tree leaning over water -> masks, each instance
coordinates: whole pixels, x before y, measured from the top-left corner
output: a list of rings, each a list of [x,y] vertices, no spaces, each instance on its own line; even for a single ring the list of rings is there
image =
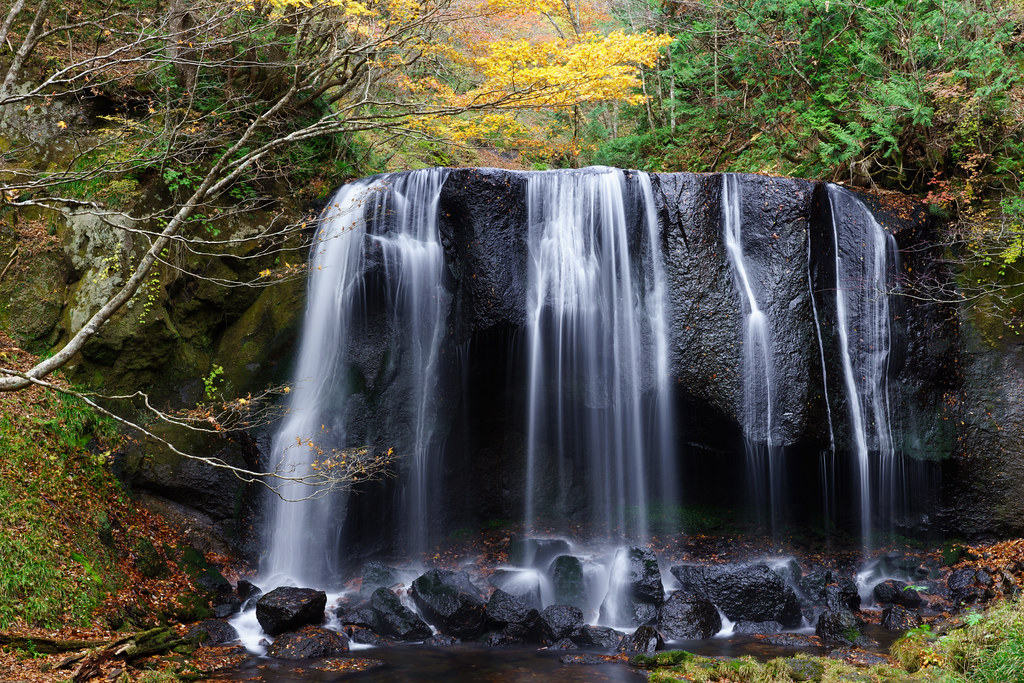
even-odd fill
[[[119,246],[104,257],[121,278],[84,321],[29,370],[0,368],[0,391],[14,391],[47,381],[48,375],[68,364],[120,309],[135,302],[144,310],[160,286],[155,276],[205,278],[225,287],[259,287],[289,276],[302,277],[301,256],[284,259],[285,267],[245,281],[224,280],[188,269],[189,256],[251,259],[309,249],[311,221],[273,222],[257,230],[221,236],[216,221],[270,205],[322,151],[334,152],[364,131],[414,139],[446,137],[464,144],[483,144],[542,112],[569,110],[586,103],[638,99],[633,91],[639,67],[653,65],[667,40],[649,35],[588,31],[578,18],[588,8],[571,3],[461,2],[454,0],[316,0],[198,3],[120,0],[103,5],[17,0],[0,23],[0,133],[6,139],[0,157],[0,213],[60,217],[89,213],[119,237]],[[573,30],[543,35],[535,30],[538,21]],[[238,469],[239,476],[260,480],[266,473]],[[491,27],[483,40],[471,30],[483,22]]]

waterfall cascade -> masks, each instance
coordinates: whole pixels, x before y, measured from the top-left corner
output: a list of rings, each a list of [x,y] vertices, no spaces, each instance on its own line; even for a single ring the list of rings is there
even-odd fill
[[[857,466],[862,537],[866,546],[870,544],[873,509],[877,508],[879,519],[891,519],[897,503],[898,470],[890,417],[889,365],[892,334],[889,298],[892,287],[892,274],[898,266],[898,251],[894,238],[881,227],[870,211],[855,195],[835,185],[828,185],[834,243],[836,325],[850,429]],[[877,454],[877,462],[872,466],[871,453]]]
[[[443,256],[437,233],[437,197],[446,173],[442,168],[353,182],[340,189],[324,212],[310,262],[309,295],[289,412],[273,440],[271,462],[279,473],[308,481],[286,484],[280,492],[284,500],[275,500],[265,575],[312,585],[329,586],[339,581],[340,529],[344,496],[327,491],[325,478],[316,472],[328,451],[354,446],[346,421],[346,406],[355,390],[346,374],[344,355],[361,316],[366,294],[363,287],[364,264],[368,253],[380,255],[385,273],[384,296],[396,330],[395,364],[403,364],[409,389],[404,414],[398,417],[410,432],[409,477],[404,483],[405,527],[410,535],[410,550],[422,551],[434,482],[429,473],[438,471],[431,459],[435,453],[433,435],[437,358],[443,327],[446,293],[441,284]]]
[[[541,517],[559,518],[576,502],[566,497],[583,495],[593,508],[592,519],[597,529],[643,539],[647,532],[646,516],[648,500],[670,494],[673,477],[667,338],[665,314],[666,286],[649,177],[640,173],[628,178],[619,170],[592,169],[581,172],[532,173],[528,181],[527,201],[530,257],[527,334],[529,351],[528,422],[525,517],[528,529]],[[555,490],[541,485],[541,459],[549,457],[552,449],[557,463],[578,463],[585,479],[579,487],[580,474],[558,472]]]
[[[776,524],[781,495],[781,455],[775,441],[774,432],[777,409],[772,397],[784,388],[776,386],[774,367],[775,349],[772,342],[767,315],[759,304],[759,297],[765,296],[754,267],[745,257],[742,224],[742,198],[737,176],[725,173],[722,177],[722,227],[724,240],[737,288],[740,294],[744,324],[742,362],[743,395],[742,400],[742,421],[747,459],[747,474],[755,508],[760,511],[766,507],[770,512],[772,527]]]
[[[599,168],[518,174],[524,211],[509,244],[525,253],[521,294],[520,346],[509,381],[522,412],[501,423],[523,434],[521,467],[513,474],[525,480],[519,512],[528,532],[579,531],[641,545],[649,534],[648,512],[657,501],[679,506],[677,460],[687,453],[673,396],[681,392],[672,356],[689,350],[673,346],[672,327],[680,310],[671,286],[668,259],[688,258],[660,224],[655,191],[647,174]],[[452,219],[442,201],[449,171],[435,169],[376,177],[342,187],[325,212],[311,258],[308,302],[288,414],[274,440],[270,463],[283,474],[316,480],[324,449],[358,447],[385,439],[399,451],[396,480],[383,485],[380,505],[398,550],[408,560],[419,558],[443,529],[443,509],[461,496],[450,481],[452,445],[471,442],[450,436],[458,420],[444,411],[476,400],[469,381],[446,380],[445,373],[470,371],[474,346],[456,338],[460,308],[470,305],[458,287],[478,275],[465,269],[452,245]],[[834,245],[835,292],[834,309],[824,303],[822,286],[799,278],[799,294],[783,300],[791,308],[809,295],[823,382],[847,397],[848,421],[834,415],[826,402],[832,458],[846,422],[859,472],[861,517],[867,535],[873,506],[894,506],[898,489],[887,383],[892,331],[887,298],[896,245],[854,194],[829,186],[831,220],[827,228],[806,223]],[[742,304],[742,424],[749,473],[773,520],[782,501],[782,403],[792,388],[780,380],[778,364],[793,361],[776,347],[768,311],[779,311],[763,272],[772,251],[758,248],[744,225],[743,181],[731,174],[723,176],[720,233],[733,289]],[[342,530],[349,507],[346,497],[292,482],[281,493],[297,502],[273,502],[264,585],[294,584],[336,588],[342,581]],[[596,549],[550,543],[580,561],[564,563],[589,587],[588,615],[606,614],[620,626],[635,605],[615,595],[627,569],[624,550],[606,546]],[[368,334],[377,334],[372,367],[355,347]],[[386,400],[387,409],[369,427],[366,404]],[[813,281],[809,240],[806,264],[792,263],[792,270]],[[553,556],[527,570],[548,578]],[[545,582],[536,592],[547,603],[554,598],[554,588]],[[882,463],[874,470],[866,463],[878,452]],[[684,531],[677,516],[668,533]]]

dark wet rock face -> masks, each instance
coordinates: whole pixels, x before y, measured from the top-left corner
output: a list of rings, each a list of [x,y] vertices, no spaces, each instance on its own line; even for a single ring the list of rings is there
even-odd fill
[[[707,566],[702,565],[680,565],[672,567],[671,572],[680,582],[683,590],[710,601],[719,608],[732,621],[740,620],[756,622],[777,621],[788,627],[799,626],[801,619],[801,612],[794,591],[786,585],[778,574],[765,565],[738,566],[734,565]]]
[[[820,615],[816,626],[815,633],[824,642],[833,644],[848,645],[855,645],[861,637],[862,621],[849,611],[833,611],[829,610]]]
[[[619,651],[626,654],[635,654],[652,653],[664,646],[664,641],[661,634],[653,627],[644,625],[638,628],[633,633],[628,635],[623,638],[618,648]]]
[[[913,609],[918,607],[922,604],[923,600],[919,593],[907,583],[895,580],[886,580],[876,585],[873,590],[873,594],[877,603],[882,605],[897,604],[907,608]]]
[[[431,636],[424,641],[424,645],[430,647],[449,647],[457,644],[461,641],[456,637],[440,634],[436,634]]]
[[[551,605],[540,612],[538,625],[542,640],[548,643],[553,643],[566,638],[578,637],[585,624],[583,614],[581,610],[573,606],[565,605]]]
[[[494,572],[489,579],[489,583],[495,588],[520,599],[526,605],[538,610],[542,609],[542,603],[540,579],[533,571],[500,569]]]
[[[554,559],[550,567],[556,603],[572,605],[581,608],[586,606],[586,587],[584,581],[582,562],[577,558],[569,555],[561,555]]]
[[[536,630],[539,614],[538,610],[529,606],[522,600],[497,588],[492,595],[487,605],[486,612],[488,624],[508,635],[524,638]]]
[[[832,570],[825,569],[812,571],[801,580],[800,587],[813,604],[825,605],[830,609],[836,611],[856,611],[860,609],[861,599],[853,580]]]
[[[357,607],[349,609],[341,608],[337,612],[337,617],[342,625],[373,629],[377,629],[377,617],[375,612],[368,605],[362,605]]]
[[[591,647],[612,650],[616,649],[619,645],[623,637],[622,633],[614,629],[608,627],[594,626],[586,626],[581,629],[579,635],[575,638],[575,642],[584,647]]]
[[[982,569],[962,568],[951,573],[947,580],[947,588],[950,600],[955,607],[961,607],[990,600],[995,594],[994,587],[995,583],[991,574]]]
[[[386,588],[381,587],[374,591],[370,600],[370,606],[376,617],[375,621],[377,625],[376,631],[381,635],[403,641],[416,641],[425,639],[432,634],[430,627],[417,615],[413,611],[402,605],[398,596]]]
[[[486,620],[486,607],[478,592],[471,582],[467,573],[463,571],[455,572],[435,569],[429,571],[412,582],[411,593],[416,604],[425,618],[445,634],[461,638],[475,638],[484,632]]]
[[[256,616],[262,628],[268,635],[275,636],[286,631],[291,631],[308,624],[319,625],[323,620],[326,603],[326,593],[312,589],[291,587],[280,587],[262,596],[258,601],[256,607]]]
[[[664,601],[664,590],[657,558],[654,552],[648,549],[634,546],[627,549],[624,556],[617,557],[615,563],[625,562],[625,575],[620,585],[615,586],[615,595],[608,595],[601,607],[601,622],[625,625],[644,625],[656,621],[659,607]]]
[[[233,626],[221,619],[207,619],[191,627],[185,637],[190,640],[195,640],[202,646],[216,646],[239,641],[239,634]]]
[[[318,659],[348,652],[349,648],[349,641],[345,635],[316,626],[305,626],[295,631],[290,631],[279,635],[268,648],[267,655],[276,659],[299,660]]]
[[[722,624],[720,615],[709,600],[697,597],[682,591],[673,594],[659,609],[658,629],[664,637],[670,640],[695,639],[705,639],[711,637],[721,630]]]
[[[897,604],[891,604],[883,610],[881,622],[882,626],[891,631],[906,631],[921,625],[922,621],[921,616],[915,611],[909,610],[901,605]]]
[[[734,624],[734,632],[740,634],[754,634],[761,635],[776,634],[783,631],[783,627],[781,623],[776,621],[756,622],[748,621],[739,621]]]
[[[364,592],[371,592],[381,587],[389,588],[398,582],[397,573],[395,569],[381,562],[369,562],[363,566],[361,577],[361,590]]]

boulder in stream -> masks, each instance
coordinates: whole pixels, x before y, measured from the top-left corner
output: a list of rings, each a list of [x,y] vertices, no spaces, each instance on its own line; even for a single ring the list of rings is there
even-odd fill
[[[264,595],[258,601],[256,607],[256,616],[263,630],[269,635],[274,636],[307,625],[319,625],[323,620],[326,603],[326,593],[309,588],[279,587]]]
[[[284,633],[278,636],[268,648],[267,655],[272,658],[291,660],[304,660],[321,658],[348,652],[349,648],[349,640],[345,635],[317,626],[308,625],[297,630]]]
[[[432,633],[430,627],[414,612],[402,604],[398,596],[387,588],[381,587],[375,590],[370,599],[370,607],[374,613],[377,626],[376,630],[380,635],[402,641],[419,641],[429,637]]]
[[[658,630],[669,640],[705,639],[714,636],[722,627],[721,617],[715,607],[709,600],[695,596],[684,591],[677,591],[660,607],[658,621]]]
[[[566,638],[578,637],[585,624],[583,614],[579,608],[568,605],[551,605],[539,613],[538,625],[541,637],[545,643],[553,643]]]
[[[664,640],[658,630],[651,626],[647,625],[638,628],[633,633],[628,635],[623,638],[618,648],[618,651],[627,654],[648,654],[664,647]]]
[[[741,620],[758,622],[769,621],[778,621],[786,627],[799,626],[802,616],[795,592],[785,584],[779,574],[764,564],[751,565],[678,565],[671,568],[671,572],[680,582],[683,590],[710,601],[720,609],[730,620],[737,621]]]
[[[422,615],[442,632],[460,638],[476,638],[484,632],[486,621],[486,606],[466,572],[432,569],[412,582],[411,594]]]
[[[562,555],[555,558],[550,568],[556,603],[570,605],[581,608],[586,607],[586,590],[584,579],[582,563],[578,558],[568,555]]]

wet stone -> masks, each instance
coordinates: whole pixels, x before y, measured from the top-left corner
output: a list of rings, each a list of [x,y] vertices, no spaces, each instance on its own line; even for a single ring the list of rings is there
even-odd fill
[[[664,647],[664,641],[661,634],[652,626],[641,626],[633,633],[628,635],[623,638],[618,648],[618,651],[625,654],[635,654],[652,653]]]
[[[267,656],[279,659],[296,660],[316,659],[344,653],[349,650],[348,638],[344,635],[316,626],[305,626],[297,630],[281,634],[270,645],[267,650]]]
[[[665,638],[673,640],[706,639],[716,634],[722,627],[721,617],[711,601],[694,596],[683,591],[679,591],[673,594],[662,606],[659,613],[658,628]]]
[[[257,619],[263,629],[268,635],[275,636],[286,631],[291,631],[306,625],[319,625],[323,620],[326,603],[326,593],[312,589],[291,587],[280,587],[262,596],[257,603],[256,610]]]
[[[556,642],[563,639],[578,636],[585,624],[582,611],[578,608],[567,605],[551,605],[543,610],[539,615],[539,625],[541,637],[545,642]]]
[[[882,626],[888,630],[893,631],[906,631],[919,626],[922,622],[921,616],[916,611],[912,611],[898,604],[888,606],[883,612],[881,622]]]
[[[433,633],[430,627],[417,615],[411,610],[402,604],[400,598],[387,588],[382,587],[375,590],[370,599],[370,606],[374,613],[377,626],[376,631],[382,635],[404,641],[416,641],[425,639]]]
[[[776,621],[754,622],[741,620],[734,624],[734,632],[740,634],[774,634],[782,632],[783,628],[782,624]]]
[[[186,639],[198,641],[200,646],[215,646],[234,642],[239,640],[239,635],[236,629],[230,624],[220,619],[208,619],[202,621],[190,628],[186,635]]]
[[[555,601],[560,604],[566,604],[581,608],[586,606],[586,592],[582,564],[578,558],[567,555],[563,555],[554,559],[551,565],[551,574],[555,596]]]
[[[581,630],[575,641],[583,647],[598,647],[603,649],[612,650],[616,649],[621,641],[623,634],[616,630],[608,627],[596,626],[585,626]]]

